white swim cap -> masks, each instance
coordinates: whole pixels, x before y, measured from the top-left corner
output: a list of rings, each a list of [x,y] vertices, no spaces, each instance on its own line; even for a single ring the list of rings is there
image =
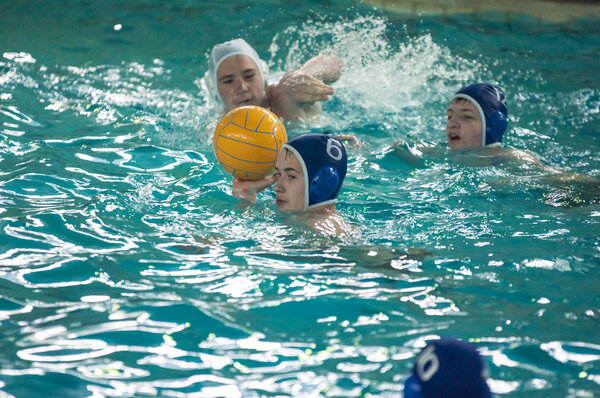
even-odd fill
[[[260,75],[263,85],[263,91],[266,86],[266,80],[264,70],[266,65],[259,57],[257,53],[245,40],[239,38],[227,42],[215,45],[211,51],[209,62],[208,79],[206,79],[207,87],[210,93],[218,103],[222,104],[223,102],[217,88],[217,73],[219,65],[227,58],[234,55],[245,55],[251,58],[255,63]]]

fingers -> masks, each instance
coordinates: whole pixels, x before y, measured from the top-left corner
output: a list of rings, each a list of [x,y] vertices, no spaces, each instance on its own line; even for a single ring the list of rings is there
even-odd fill
[[[255,186],[257,191],[259,192],[265,190],[276,182],[276,177],[275,175],[271,175],[262,178],[258,180],[255,180]]]
[[[255,180],[245,180],[233,177],[232,188],[234,193],[253,193],[255,194],[264,190],[272,185],[276,180],[276,176],[272,175]]]
[[[345,134],[341,134],[343,135],[338,135],[334,137],[337,138],[337,139],[353,147],[358,147],[362,145],[362,143],[359,138],[353,135]]]
[[[334,90],[332,86],[327,85],[319,80],[309,76],[310,80],[305,81],[301,84],[299,84],[292,89],[297,92],[302,94],[323,95],[334,95]]]
[[[289,92],[290,97],[297,102],[303,103],[321,101],[327,101],[330,96],[334,94],[333,88],[324,84],[321,81],[319,84],[309,85],[297,87]]]
[[[334,88],[311,76],[303,73],[297,72],[284,76],[280,83],[289,96],[300,102],[305,102],[324,101],[334,94]]]
[[[309,93],[296,93],[293,97],[294,101],[298,103],[313,103],[319,101],[326,101],[329,99],[330,95],[311,94]]]

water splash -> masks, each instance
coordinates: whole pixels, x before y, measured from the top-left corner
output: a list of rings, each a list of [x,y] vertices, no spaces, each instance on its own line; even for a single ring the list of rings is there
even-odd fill
[[[334,85],[336,93],[330,104],[325,104],[328,119],[335,130],[351,131],[367,124],[382,124],[388,139],[405,137],[408,131],[427,139],[438,139],[433,133],[439,128],[441,117],[440,105],[445,106],[447,99],[458,87],[473,80],[480,72],[482,68],[478,62],[453,55],[449,49],[435,42],[430,34],[411,36],[401,27],[396,26],[380,17],[360,17],[353,20],[327,22],[310,20],[297,27],[293,26],[276,35],[272,41],[270,63],[283,70],[291,70],[298,67],[309,58],[319,53],[331,53],[340,56],[344,62],[343,75]]]

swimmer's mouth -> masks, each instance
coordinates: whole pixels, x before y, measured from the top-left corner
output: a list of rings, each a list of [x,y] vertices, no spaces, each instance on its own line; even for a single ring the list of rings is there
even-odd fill
[[[286,203],[287,202],[279,198],[276,198],[276,203],[278,207],[280,207]]]
[[[456,141],[460,140],[460,136],[455,134],[449,134],[448,137],[448,141]]]
[[[247,100],[243,100],[236,102],[236,106],[240,107],[243,106],[252,105],[253,103],[252,99],[245,99]]]

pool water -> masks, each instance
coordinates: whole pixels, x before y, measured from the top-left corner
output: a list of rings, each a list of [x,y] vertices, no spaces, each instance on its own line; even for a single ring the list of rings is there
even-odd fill
[[[524,17],[490,15],[414,18],[347,1],[319,2],[248,2],[169,1],[46,2],[36,0],[0,4],[0,394],[4,397],[60,396],[65,397],[256,397],[261,396],[400,397],[416,353],[427,340],[449,335],[475,342],[488,363],[492,390],[501,397],[591,397],[600,395],[600,188],[600,81],[597,69],[600,30],[596,20],[551,24]],[[216,163],[210,144],[215,110],[195,81],[204,74],[211,45],[239,36],[246,38],[268,62],[274,81],[318,52],[332,52],[344,58],[344,72],[333,99],[324,104],[323,118],[311,125],[288,125],[289,136],[316,131],[357,135],[365,144],[349,150],[349,171],[338,204],[338,212],[354,227],[351,237],[324,237],[298,226],[275,209],[273,192],[262,193],[256,206],[243,207],[230,195],[231,179]],[[473,81],[495,81],[505,89],[511,114],[505,145],[537,153],[545,163],[586,179],[553,180],[545,168],[516,163],[475,168],[469,155],[451,153],[444,148],[445,108],[456,89]],[[434,155],[417,154],[416,163],[399,157],[392,144],[401,138],[412,151],[425,141],[438,148]]]

